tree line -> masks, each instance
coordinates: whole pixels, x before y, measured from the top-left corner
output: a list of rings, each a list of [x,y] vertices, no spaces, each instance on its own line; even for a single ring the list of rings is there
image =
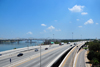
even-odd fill
[[[89,52],[87,56],[87,57],[90,61],[91,62],[93,67],[100,67],[100,41],[96,40],[95,40],[91,42],[87,42],[86,45],[88,45]]]

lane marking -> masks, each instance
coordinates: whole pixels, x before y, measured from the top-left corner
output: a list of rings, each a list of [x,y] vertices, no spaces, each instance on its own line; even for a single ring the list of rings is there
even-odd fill
[[[10,67],[12,67],[13,66],[14,67],[18,66],[24,63],[34,59],[38,57],[40,57],[39,53],[37,56],[36,54],[34,58],[34,55],[30,57],[32,59],[27,58],[27,59],[21,61],[21,62],[18,61],[14,62],[18,64],[16,64],[14,65],[14,63],[13,64],[12,66],[10,65]],[[42,55],[46,54],[57,49],[63,48],[64,47],[69,45],[65,45],[60,47],[59,47],[51,49],[52,50],[46,51],[47,52],[40,54]],[[5,66],[3,67],[9,67],[7,66],[9,65]],[[18,63],[17,62],[20,62]]]
[[[80,50],[77,55],[76,59],[75,66],[76,67],[78,57],[81,51],[82,52],[84,50]]]
[[[65,64],[68,58],[72,52],[76,47],[76,45],[67,55],[67,56],[63,62],[64,63],[60,66],[63,67],[64,67]]]
[[[60,67],[64,67],[65,64],[70,55],[73,51],[76,47],[77,48],[78,45],[74,47],[67,55],[64,59],[59,66]],[[81,45],[80,43],[79,46]]]

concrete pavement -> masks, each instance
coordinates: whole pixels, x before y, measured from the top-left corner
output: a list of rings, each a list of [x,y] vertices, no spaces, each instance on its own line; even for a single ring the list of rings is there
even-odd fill
[[[17,54],[12,55],[7,57],[5,57],[1,59],[0,60],[0,67],[2,67],[6,65],[9,65],[10,63],[10,57],[12,61],[12,63],[23,59],[26,58],[27,58],[33,55],[39,54],[39,50],[38,52],[36,52],[33,50],[27,52],[23,52],[24,55],[21,57],[17,57]],[[50,48],[49,46],[49,50],[55,48],[59,47],[59,45],[53,46],[53,44]],[[42,50],[41,48],[41,52],[42,52],[46,51],[44,50],[45,46]]]
[[[86,50],[82,49],[79,53],[78,57],[77,55],[76,66],[74,67],[86,67],[85,56],[85,54]]]
[[[67,49],[71,46],[68,46],[64,45],[63,47],[48,53],[41,56],[41,66],[40,65],[40,57],[38,57],[32,60],[18,66],[16,67],[23,67],[21,66],[25,67],[47,67],[47,66],[51,61],[52,63],[53,58],[54,59],[61,53],[66,49]]]

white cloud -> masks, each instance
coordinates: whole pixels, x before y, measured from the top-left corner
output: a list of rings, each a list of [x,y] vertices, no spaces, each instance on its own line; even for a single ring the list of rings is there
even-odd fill
[[[32,32],[28,32],[27,34],[32,34]]]
[[[70,11],[75,12],[79,12],[83,11],[84,6],[76,5],[74,7],[70,8],[68,8]]]
[[[88,21],[84,23],[85,25],[89,24],[93,24],[94,23],[92,19],[89,19]]]
[[[71,23],[73,22],[68,22]]]
[[[98,25],[98,23],[95,24]]]
[[[41,24],[41,26],[47,26],[45,24]]]
[[[75,19],[78,21],[79,21],[79,19]]]
[[[46,32],[46,30],[43,31]]]
[[[51,30],[54,29],[56,28],[51,25],[51,26],[47,28]]]
[[[85,15],[89,13],[86,12],[82,12],[81,15]]]
[[[83,26],[77,26],[81,28]]]
[[[61,29],[56,29],[56,31],[61,31]]]
[[[57,20],[53,20],[56,22],[57,22]]]

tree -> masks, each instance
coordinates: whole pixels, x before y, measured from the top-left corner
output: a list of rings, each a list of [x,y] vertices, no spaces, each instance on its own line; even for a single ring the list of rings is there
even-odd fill
[[[92,60],[92,59],[95,55],[94,56],[94,51],[90,51],[87,56],[88,59],[91,60]]]

